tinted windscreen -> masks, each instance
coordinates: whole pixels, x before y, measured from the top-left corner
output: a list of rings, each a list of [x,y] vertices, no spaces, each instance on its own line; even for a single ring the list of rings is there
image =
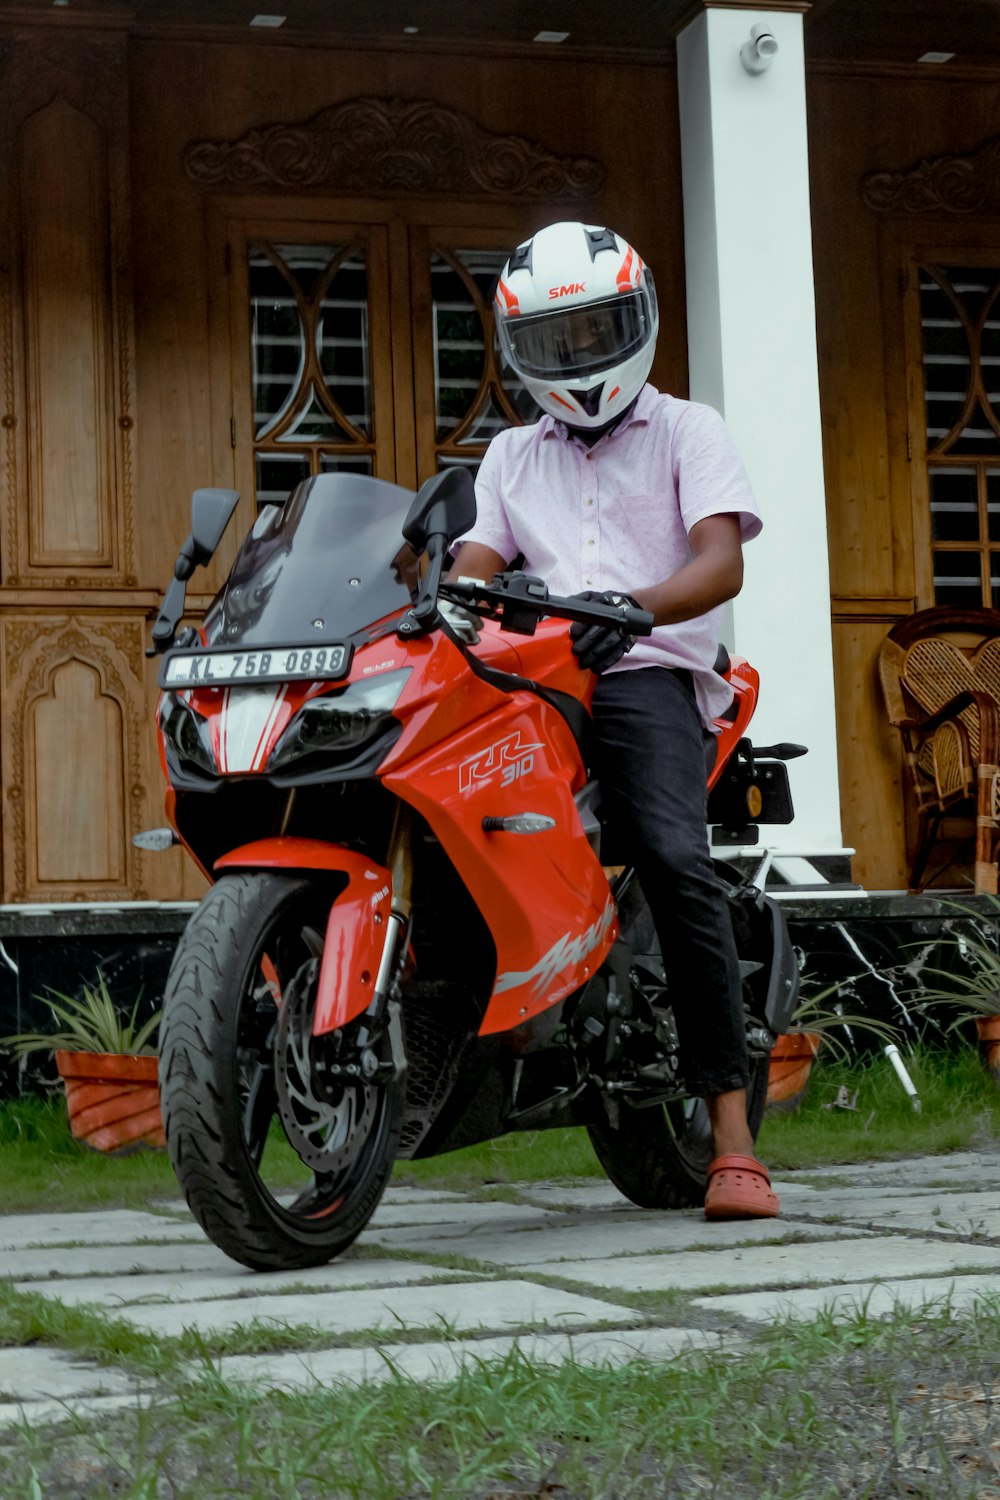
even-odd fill
[[[209,643],[254,645],[338,641],[411,604],[410,591],[399,570],[401,548],[412,562],[400,531],[413,498],[412,492],[386,482],[354,474],[327,474],[312,478],[299,485],[283,505],[265,505],[242,547],[226,583],[205,620]]]

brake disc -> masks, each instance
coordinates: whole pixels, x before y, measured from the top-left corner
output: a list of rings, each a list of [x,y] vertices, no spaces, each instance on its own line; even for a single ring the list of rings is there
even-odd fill
[[[301,1159],[316,1172],[335,1175],[350,1166],[367,1140],[376,1120],[380,1089],[362,1080],[346,1082],[341,1086],[317,1088],[314,1077],[312,1022],[315,1008],[319,963],[314,957],[304,962],[284,990],[274,1041],[274,1070],[279,1112],[288,1140]]]

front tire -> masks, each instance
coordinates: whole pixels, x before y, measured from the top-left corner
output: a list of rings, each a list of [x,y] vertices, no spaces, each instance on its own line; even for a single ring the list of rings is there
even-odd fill
[[[178,945],[166,987],[160,1051],[161,1102],[170,1157],[190,1208],[209,1237],[230,1257],[257,1270],[307,1267],[329,1261],[344,1251],[366,1226],[381,1197],[394,1163],[404,1104],[403,1080],[348,1084],[338,1092],[309,1086],[309,986],[314,985],[331,901],[314,883],[301,877],[252,873],[224,875],[199,904]],[[289,1005],[296,1004],[303,1021],[294,1048],[287,1041]],[[295,1063],[294,1096],[275,1074],[290,1059]]]

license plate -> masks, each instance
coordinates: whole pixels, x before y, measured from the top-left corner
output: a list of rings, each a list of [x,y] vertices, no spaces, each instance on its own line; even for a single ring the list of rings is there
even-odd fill
[[[343,644],[329,644],[321,646],[295,647],[273,647],[254,651],[230,652],[211,650],[171,653],[165,659],[160,675],[160,685],[165,688],[180,688],[308,679],[336,679],[346,675],[350,656],[349,647]]]

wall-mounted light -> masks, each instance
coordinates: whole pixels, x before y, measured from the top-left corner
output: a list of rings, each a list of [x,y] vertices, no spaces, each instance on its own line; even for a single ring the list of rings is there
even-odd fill
[[[778,51],[778,41],[765,23],[757,23],[752,27],[749,40],[743,45],[740,51],[741,62],[747,71],[754,74],[762,73],[768,69]]]

